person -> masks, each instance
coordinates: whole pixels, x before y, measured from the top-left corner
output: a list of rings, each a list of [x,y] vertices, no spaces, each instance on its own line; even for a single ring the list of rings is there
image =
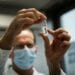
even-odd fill
[[[11,59],[13,70],[16,73],[12,75],[15,75],[40,75],[44,75],[42,74],[37,72],[35,68],[34,69],[33,64],[35,60],[37,51],[38,51],[36,46],[35,39],[33,32],[29,30],[29,27],[36,23],[39,23],[47,19],[47,17],[45,15],[34,8],[31,8],[27,9],[23,9],[19,11],[18,11],[17,15],[13,21],[12,22],[5,34],[0,41],[0,48],[2,48],[4,50],[10,50],[10,54],[9,58]],[[43,39],[44,41],[45,53],[48,65],[49,71],[49,75],[65,75],[65,74],[61,69],[59,63],[59,62],[66,52],[70,46],[70,37],[69,33],[65,30],[61,28],[55,30],[49,29],[47,29],[48,33],[52,35],[54,37],[52,41],[49,41],[48,37],[43,33],[40,33],[40,35]]]

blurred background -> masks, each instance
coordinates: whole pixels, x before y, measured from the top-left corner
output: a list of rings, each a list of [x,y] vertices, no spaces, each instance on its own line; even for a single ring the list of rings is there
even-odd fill
[[[67,74],[68,75],[75,75],[75,24],[74,26],[75,22],[75,0],[0,0],[0,37],[2,37],[2,36],[5,32],[5,31],[9,26],[11,22],[14,18],[16,14],[16,13],[19,9],[26,8],[35,8],[41,11],[42,12],[44,12],[48,18],[48,22],[47,20],[48,26],[49,28],[56,29],[60,27],[64,28],[64,29],[68,30],[68,31],[71,35],[72,39],[71,37],[71,46],[65,55],[62,59],[60,63],[60,64],[62,68]],[[36,41],[38,42],[36,42],[39,46],[38,50],[39,48],[37,59],[35,63],[35,66],[38,71],[46,74],[47,75],[48,75],[48,70],[47,63],[45,57],[43,45],[42,39],[36,34],[37,38],[36,36]],[[0,75],[3,75],[4,66],[5,62],[7,60],[8,52],[10,51],[4,51],[6,50],[2,51],[0,48]],[[37,26],[33,27],[34,34],[35,33],[37,32],[38,33],[40,29],[40,27],[35,27]],[[9,75],[11,75],[10,73]]]

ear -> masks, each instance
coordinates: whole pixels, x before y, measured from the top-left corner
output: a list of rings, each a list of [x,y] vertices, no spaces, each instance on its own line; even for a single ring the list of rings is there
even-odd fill
[[[38,45],[34,45],[35,48],[38,49]]]
[[[36,54],[38,50],[38,45],[33,46],[36,48],[36,52],[35,50]]]

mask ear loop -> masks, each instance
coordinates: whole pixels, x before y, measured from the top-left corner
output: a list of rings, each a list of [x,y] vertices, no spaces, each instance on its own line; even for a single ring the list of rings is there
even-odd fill
[[[12,47],[9,54],[9,59],[10,57],[13,63],[14,57],[14,47]]]

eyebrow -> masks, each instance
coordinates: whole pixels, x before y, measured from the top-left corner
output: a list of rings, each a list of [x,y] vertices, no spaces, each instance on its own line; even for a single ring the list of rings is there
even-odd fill
[[[17,44],[17,46],[21,45],[30,44],[36,44],[33,42],[34,43],[30,42],[26,42],[28,43],[21,43]]]

